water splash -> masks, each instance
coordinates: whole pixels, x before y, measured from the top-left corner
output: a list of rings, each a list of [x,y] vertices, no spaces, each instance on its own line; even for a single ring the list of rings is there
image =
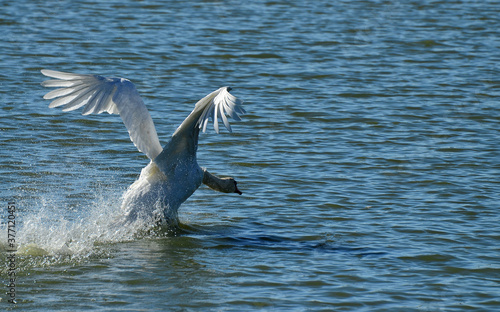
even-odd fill
[[[128,241],[147,236],[153,236],[157,237],[169,233],[164,229],[160,229],[156,227],[157,222],[151,217],[139,218],[133,222],[125,223],[119,222],[124,215],[121,206],[123,190],[104,190],[98,186],[91,194],[90,199],[75,209],[57,209],[63,200],[53,195],[46,194],[21,201],[17,207],[33,207],[29,213],[18,210],[16,234],[17,256],[20,262],[18,267],[21,271],[30,268],[65,263],[76,263],[95,258],[107,258],[112,256],[113,244]],[[1,260],[7,256],[7,235],[0,235]],[[7,225],[2,223],[0,227],[1,233],[7,233]]]

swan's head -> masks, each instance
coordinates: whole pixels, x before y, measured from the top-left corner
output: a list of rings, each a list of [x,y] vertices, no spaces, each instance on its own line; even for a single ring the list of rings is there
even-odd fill
[[[212,189],[220,192],[229,193],[236,193],[242,196],[242,192],[238,189],[237,184],[234,178],[230,177],[223,178],[219,178],[211,174],[204,168],[203,169],[204,173],[203,182]]]
[[[217,190],[226,193],[236,193],[240,195],[242,195],[242,192],[238,189],[237,185],[237,181],[233,178],[229,177],[227,178],[222,178],[220,181],[220,188],[215,190]]]

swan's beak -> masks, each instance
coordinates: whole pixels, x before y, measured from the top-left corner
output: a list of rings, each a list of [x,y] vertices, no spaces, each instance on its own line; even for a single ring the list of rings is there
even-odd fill
[[[237,188],[237,184],[235,180],[235,189],[234,193],[236,193],[240,195],[242,195],[242,192]]]

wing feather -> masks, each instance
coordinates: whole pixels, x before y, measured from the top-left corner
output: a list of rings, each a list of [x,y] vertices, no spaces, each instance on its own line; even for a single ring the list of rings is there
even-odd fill
[[[236,120],[241,120],[239,116],[247,112],[240,106],[243,102],[228,92],[232,89],[228,87],[222,87],[206,96],[197,102],[194,109],[191,113],[177,129],[174,136],[178,133],[197,127],[205,133],[209,119],[213,120],[214,131],[219,134],[219,117],[226,128],[231,132],[232,130],[226,115],[227,115]]]
[[[69,88],[60,88],[52,91],[46,94],[43,98],[46,99],[53,99],[61,96],[65,96],[70,94],[75,90],[72,88],[67,87]]]
[[[65,112],[75,110],[87,104],[92,96],[96,91],[94,88],[90,87],[83,89],[80,92],[76,93],[76,97],[72,100],[64,105],[62,109]]]
[[[219,133],[219,122],[218,124],[219,119],[218,117],[219,111],[218,107],[214,105],[211,106],[214,106],[210,109],[213,109],[213,115],[214,115],[213,119],[214,125],[214,130],[217,132],[215,133]]]
[[[61,106],[63,105],[63,111],[69,111],[77,109],[84,106],[82,114],[85,115],[93,113],[99,114],[103,112],[120,115],[129,133],[131,141],[135,144],[139,151],[143,152],[152,160],[161,153],[162,149],[151,117],[133,83],[126,79],[118,78],[108,78],[96,75],[85,75],[48,70],[45,69],[41,71],[43,75],[56,79],[49,80],[42,82],[42,86],[47,87],[61,87],[46,94],[43,99],[56,99],[49,104],[50,108]]]
[[[42,86],[47,87],[71,87],[79,83],[78,81],[62,80],[46,80],[41,83]]]

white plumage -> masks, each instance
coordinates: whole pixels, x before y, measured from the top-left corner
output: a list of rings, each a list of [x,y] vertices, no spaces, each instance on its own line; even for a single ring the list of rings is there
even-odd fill
[[[140,177],[124,195],[123,207],[128,218],[135,218],[139,215],[150,215],[154,211],[161,211],[161,218],[176,222],[177,209],[199,186],[202,182],[216,190],[224,192],[235,192],[241,194],[232,178],[219,179],[198,166],[196,158],[199,130],[205,132],[210,118],[214,121],[214,130],[219,134],[219,118],[228,130],[232,131],[226,115],[236,120],[240,120],[240,115],[245,113],[241,101],[229,93],[230,87],[223,87],[209,94],[197,102],[193,111],[176,130],[165,148],[161,147],[153,121],[135,86],[131,81],[121,78],[108,78],[97,75],[84,75],[43,69],[41,74],[57,79],[44,81],[41,86],[58,88],[46,94],[43,98],[53,100],[48,107],[62,107],[62,111],[71,111],[83,107],[82,115],[107,113],[120,115],[129,133],[131,140],[139,150],[147,155],[152,161],[141,173]]]

